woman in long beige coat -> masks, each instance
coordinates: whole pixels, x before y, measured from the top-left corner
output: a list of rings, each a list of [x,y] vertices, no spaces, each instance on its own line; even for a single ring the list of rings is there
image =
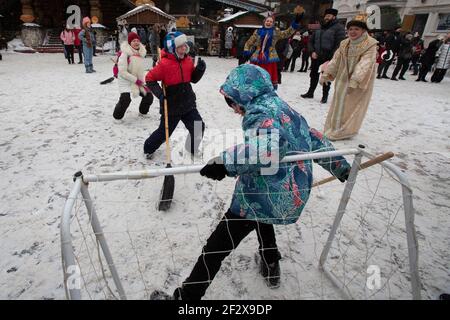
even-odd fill
[[[347,25],[348,38],[342,41],[339,48],[335,53],[332,59],[325,68],[325,70],[320,79],[321,84],[335,80],[335,87],[333,99],[327,117],[324,130],[324,134],[331,140],[337,140],[346,139],[355,136],[359,131],[368,108],[372,94],[376,72],[376,67],[377,41],[368,35],[368,29],[365,22],[358,20],[352,20]]]

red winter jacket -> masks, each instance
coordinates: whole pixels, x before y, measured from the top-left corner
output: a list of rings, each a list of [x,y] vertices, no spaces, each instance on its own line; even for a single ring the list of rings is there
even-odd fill
[[[169,116],[182,115],[196,108],[196,97],[190,82],[197,83],[203,75],[204,71],[194,67],[194,64],[192,58],[186,55],[182,60],[178,59],[175,55],[162,50],[161,53],[161,61],[152,69],[146,74],[146,81],[149,86],[156,97],[160,99],[160,93],[154,91],[155,83],[162,80],[162,84],[166,87],[166,92],[165,96],[168,102]],[[162,107],[161,109],[161,114],[163,114]]]
[[[81,41],[78,36],[78,35],[81,31],[81,29],[76,28],[72,30],[74,31],[73,32],[75,36],[74,44],[75,46],[79,46],[81,45]]]

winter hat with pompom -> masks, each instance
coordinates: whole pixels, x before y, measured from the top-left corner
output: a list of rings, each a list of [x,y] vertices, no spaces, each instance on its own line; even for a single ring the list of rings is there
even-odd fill
[[[139,39],[140,41],[140,39],[139,35],[133,32],[130,32],[128,35],[128,44],[132,44],[130,43],[135,39]]]

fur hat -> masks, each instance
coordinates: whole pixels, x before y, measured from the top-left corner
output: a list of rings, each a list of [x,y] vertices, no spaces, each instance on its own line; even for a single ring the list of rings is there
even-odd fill
[[[130,32],[128,35],[128,44],[132,44],[130,43],[135,39],[139,39],[140,41],[140,38],[138,34],[134,32]]]
[[[82,21],[82,25],[84,26],[88,24],[89,23],[91,23],[91,21],[89,17],[84,17]]]
[[[368,27],[366,23],[366,22],[358,20],[352,20],[347,23],[346,28],[348,29],[353,26],[355,26],[364,29],[368,31]]]
[[[353,19],[347,23],[346,28],[348,29],[353,26],[355,26],[363,29],[367,31],[369,30],[369,29],[366,22],[368,17],[366,13],[358,13]]]
[[[165,50],[169,53],[176,54],[175,49],[180,46],[184,44],[187,44],[187,39],[186,35],[181,32],[177,31],[175,32],[171,32],[167,34],[164,40],[164,46]],[[188,52],[189,50],[189,45],[188,47]],[[186,54],[188,53],[187,51]]]
[[[335,16],[339,15],[338,14],[338,10],[333,8],[329,8],[325,10],[324,15],[331,14]]]

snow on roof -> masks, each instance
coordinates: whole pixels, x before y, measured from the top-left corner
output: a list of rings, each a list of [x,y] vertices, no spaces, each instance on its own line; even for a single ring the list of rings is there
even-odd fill
[[[156,7],[149,4],[144,4],[140,6],[139,6],[116,18],[116,20],[122,20],[141,12],[148,10],[152,11],[170,20],[174,20],[176,19],[172,16],[166,13],[160,9]]]
[[[233,25],[237,28],[253,28],[255,29],[260,28],[263,26],[261,25],[251,25],[239,24],[235,24]]]
[[[23,23],[23,26],[30,27],[40,27],[40,25],[35,23]]]
[[[106,27],[104,25],[97,23],[93,24],[91,24],[91,27],[94,28],[102,28],[106,29]]]
[[[219,23],[222,22],[226,22],[234,19],[240,16],[249,12],[250,11],[240,11],[236,13],[222,19],[218,21]]]

